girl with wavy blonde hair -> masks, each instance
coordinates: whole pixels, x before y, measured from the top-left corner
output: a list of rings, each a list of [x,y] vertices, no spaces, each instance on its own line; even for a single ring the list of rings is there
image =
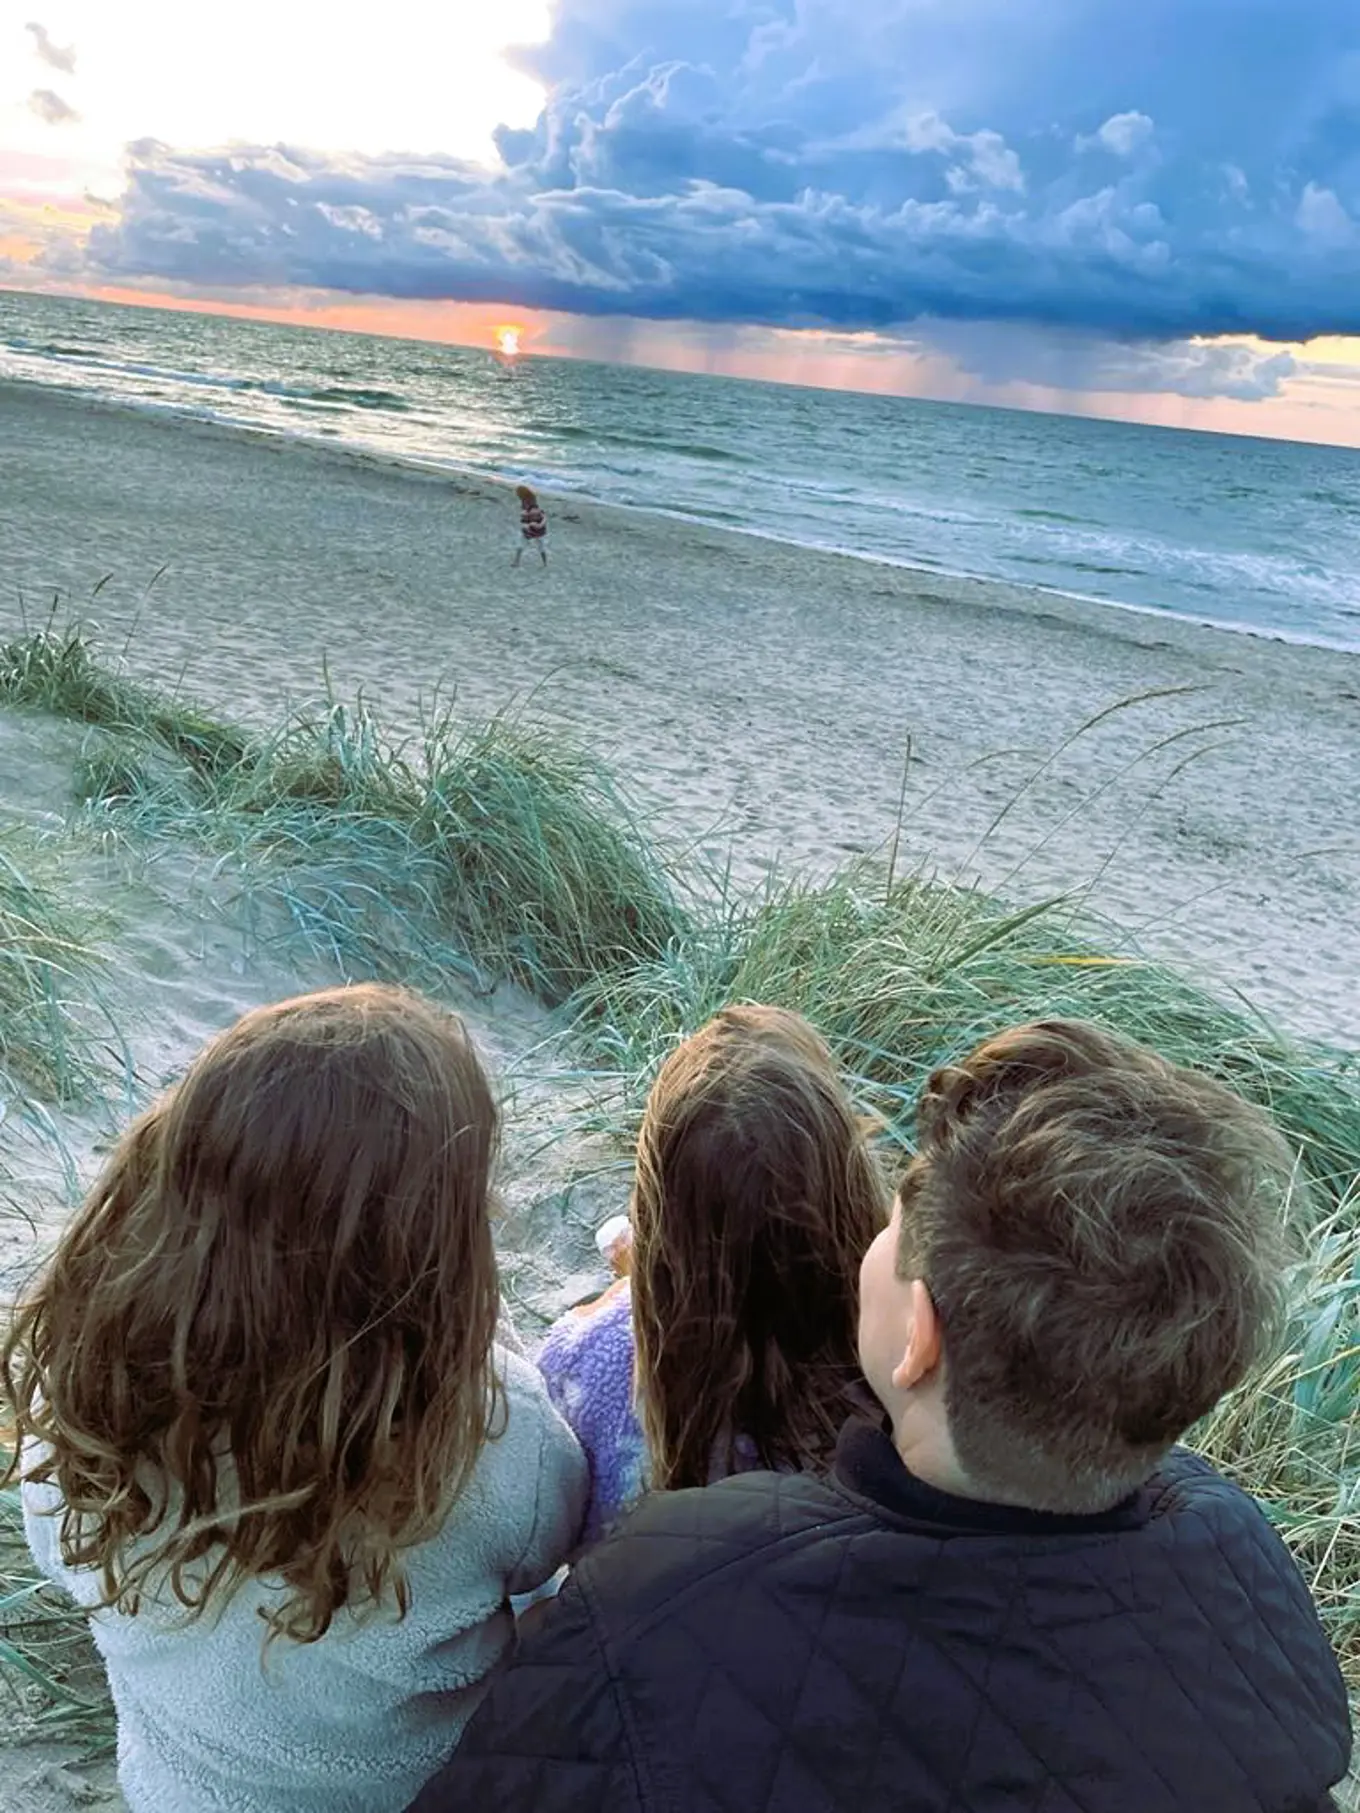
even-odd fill
[[[412,994],[370,984],[309,995],[250,1013],[206,1047],[184,1078],[131,1125],[16,1316],[0,1364],[15,1427],[29,1541],[39,1566],[89,1610],[118,1711],[120,1780],[132,1813],[398,1813],[453,1747],[514,1627],[507,1599],[550,1578],[575,1545],[585,1502],[585,1462],[530,1365],[496,1343],[498,1288],[489,1209],[499,1118],[485,1073],[461,1020]]]
[[[605,1532],[644,1490],[696,1487],[750,1468],[818,1471],[830,1463],[840,1429],[863,1390],[856,1352],[859,1265],[864,1251],[887,1221],[887,1194],[874,1155],[826,1044],[801,1015],[768,1005],[729,1007],[676,1049],[661,1067],[647,1102],[639,1136],[626,1276],[597,1303],[565,1317],[551,1330],[538,1359],[554,1401],[579,1437],[592,1470],[587,1539]]]

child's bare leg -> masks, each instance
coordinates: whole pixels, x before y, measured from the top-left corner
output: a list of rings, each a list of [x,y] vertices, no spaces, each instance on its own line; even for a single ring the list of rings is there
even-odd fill
[[[517,548],[512,561],[512,568],[518,568],[521,562],[523,551],[522,545]]]

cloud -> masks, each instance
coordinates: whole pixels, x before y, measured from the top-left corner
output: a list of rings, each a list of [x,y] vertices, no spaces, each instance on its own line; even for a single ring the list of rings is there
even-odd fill
[[[24,28],[34,39],[35,53],[42,61],[58,71],[70,75],[75,74],[76,62],[75,46],[60,47],[53,42],[45,26],[37,22],[28,22]]]
[[[1305,359],[1298,362],[1298,375],[1304,379],[1353,387],[1360,386],[1360,366],[1334,361]]]
[[[603,316],[866,330],[910,337],[914,323],[992,323],[1051,332],[1068,370],[1091,369],[1098,340],[1125,347],[1102,363],[1103,382],[1157,373],[1186,394],[1269,395],[1287,373],[1282,365],[1211,359],[1196,342],[1231,334],[1286,340],[1360,331],[1360,143],[1351,125],[1360,67],[1348,6],[1316,0],[1144,0],[1117,8],[1098,0],[874,0],[558,0],[550,41],[516,58],[549,92],[536,127],[497,135],[504,166],[493,170],[447,157],[358,157],[298,146],[187,150],[146,142],[134,148],[121,218],[91,235],[90,260],[102,275],[224,287],[274,283],[408,298],[462,298]],[[1174,349],[1154,359],[1137,350],[1157,341]],[[1233,56],[1223,57],[1224,21],[1232,25]]]
[[[1002,323],[924,323],[916,330],[927,347],[946,353],[959,369],[992,385],[1018,381],[1066,392],[1161,392],[1199,399],[1218,397],[1255,403],[1279,395],[1285,382],[1304,368],[1291,352],[1271,352],[1240,342],[1181,341],[1121,343],[1073,330],[1047,330]]]
[[[906,114],[900,121],[890,120],[868,130],[861,129],[839,140],[834,148],[844,150],[853,148],[886,151],[896,148],[913,153],[938,152],[950,160],[944,176],[949,193],[966,193],[985,188],[1023,192],[1026,182],[1018,156],[999,133],[985,129],[969,134],[956,132],[936,113]]]
[[[47,123],[53,125],[74,123],[80,119],[79,113],[57,93],[49,89],[33,90],[28,102],[29,110]]]
[[[18,254],[11,258],[6,271],[19,273],[29,283],[79,276],[85,266],[78,228],[70,213],[42,203],[28,204],[9,201],[0,194],[0,241]]]
[[[1134,111],[1113,115],[1090,137],[1079,137],[1077,143],[1078,149],[1093,149],[1099,147],[1121,158],[1130,159],[1153,139],[1155,132],[1155,125],[1152,119],[1140,112]]]
[[[1296,211],[1296,222],[1305,237],[1314,244],[1331,247],[1348,247],[1356,244],[1358,236],[1356,223],[1333,190],[1311,182],[1305,186]]]

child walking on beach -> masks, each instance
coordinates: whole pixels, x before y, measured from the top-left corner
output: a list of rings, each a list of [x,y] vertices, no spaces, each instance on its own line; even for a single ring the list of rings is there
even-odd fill
[[[777,1008],[752,1006],[727,1009],[670,1055],[650,1092],[639,1137],[629,1272],[598,1304],[563,1317],[550,1331],[538,1359],[551,1395],[586,1450],[592,1476],[586,1540],[601,1536],[646,1489],[697,1486],[751,1468],[816,1470],[828,1462],[859,1381],[855,1332],[859,1258],[886,1221],[887,1202],[877,1166],[825,1044],[802,1017]]]
[[[132,1813],[399,1813],[453,1747],[514,1627],[507,1599],[550,1578],[576,1544],[585,1505],[586,1463],[531,1365],[496,1344],[498,1289],[488,1207],[499,1120],[485,1074],[460,1019],[402,991],[365,985],[310,995],[251,1013],[205,1048],[182,1081],[131,1125],[17,1316],[3,1354],[3,1379],[18,1429],[27,1533],[38,1567],[89,1610],[117,1709],[120,1783]]]
[[[511,565],[518,568],[526,547],[537,547],[543,566],[548,565],[546,548],[547,518],[533,490],[525,484],[516,487],[516,495],[521,505],[520,530],[520,542]]]

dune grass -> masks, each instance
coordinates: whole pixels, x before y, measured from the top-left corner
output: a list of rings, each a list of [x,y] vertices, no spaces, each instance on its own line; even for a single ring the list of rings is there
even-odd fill
[[[1354,1701],[1360,1696],[1360,1181],[1309,1229],[1291,1278],[1292,1315],[1284,1350],[1268,1369],[1225,1399],[1191,1435],[1192,1445],[1254,1494],[1296,1557],[1340,1661]]]
[[[113,1750],[116,1719],[85,1614],[36,1573],[24,1539],[22,1509],[17,1486],[0,1490],[0,1670],[7,1672],[25,1733],[34,1740],[50,1738],[92,1759]],[[0,1448],[0,1463],[7,1458]]]
[[[906,1144],[916,1094],[929,1071],[1008,1021],[1064,1016],[1102,1020],[1179,1062],[1205,1069],[1269,1110],[1297,1147],[1325,1206],[1335,1205],[1360,1173],[1360,1068],[1353,1059],[1295,1043],[1248,1009],[1232,1010],[1174,971],[1131,950],[1121,931],[1084,915],[1063,897],[1014,909],[982,892],[916,876],[889,882],[879,864],[859,862],[821,886],[789,885],[750,906],[736,905],[671,945],[661,959],[608,973],[577,997],[580,1031],[594,1054],[640,1092],[664,1051],[730,1000],[764,1001],[800,1010],[823,1031],[866,1097]]]
[[[102,662],[94,653],[89,636],[78,622],[58,629],[54,614],[44,627],[0,645],[0,704],[35,708],[109,730],[152,739],[202,773],[212,773],[241,759],[248,746],[247,734],[127,676],[119,667]]]
[[[657,957],[690,926],[680,891],[604,765],[560,738],[509,713],[472,727],[440,711],[414,739],[394,740],[362,700],[351,708],[332,699],[294,715],[272,733],[253,734],[181,701],[171,701],[98,660],[83,629],[48,626],[0,648],[0,701],[58,713],[96,726],[100,734],[80,762],[72,787],[79,802],[116,815],[121,832],[191,837],[234,859],[285,906],[307,941],[344,968],[427,978],[432,968],[458,962],[487,985],[508,977],[554,1006],[612,970]]]
[[[1176,971],[1151,961],[1066,896],[1017,907],[973,889],[862,860],[825,883],[772,886],[759,899],[699,886],[663,857],[606,770],[581,751],[511,715],[469,728],[442,714],[411,741],[393,741],[365,705],[326,703],[267,734],[252,735],[109,674],[82,635],[48,629],[0,651],[0,698],[59,711],[100,727],[76,789],[117,835],[187,837],[229,858],[288,911],[297,930],[346,974],[388,974],[428,985],[453,965],[487,986],[507,976],[564,1010],[563,1022],[585,1060],[611,1084],[607,1127],[626,1144],[655,1065],[673,1043],[731,1000],[761,1000],[803,1010],[831,1041],[862,1099],[905,1151],[919,1085],[932,1067],[1007,1022],[1065,1014],[1096,1018],[1221,1079],[1270,1110],[1299,1151],[1309,1188],[1299,1198],[1300,1255],[1292,1278],[1294,1310],[1286,1350],[1265,1375],[1231,1396],[1196,1433],[1197,1445],[1260,1497],[1309,1579],[1354,1691],[1360,1690],[1360,1068],[1355,1057],[1291,1040],[1246,1005],[1225,1005]],[[23,1587],[1,1565],[0,1596]],[[53,1675],[53,1718],[59,1718],[61,1679]],[[13,1640],[40,1671],[42,1656]]]
[[[8,1077],[10,1090],[64,1103],[75,1101],[89,1088],[98,1067],[93,1048],[94,1021],[85,1014],[96,998],[96,977],[100,967],[93,916],[77,911],[59,878],[59,857],[28,833],[13,828],[0,833],[0,1078]]]
[[[44,1103],[78,1106],[99,1089],[103,1068],[97,1047],[100,1018],[108,1018],[98,996],[99,958],[96,918],[72,905],[70,886],[62,886],[61,854],[23,829],[0,832],[0,1122],[10,1129],[20,1126],[46,1143],[60,1139]],[[0,1490],[0,1667],[34,1736],[53,1735],[93,1753],[111,1745],[114,1720],[84,1617],[51,1589],[42,1587],[27,1556],[17,1489]],[[11,1147],[0,1147],[0,1213],[27,1218],[30,1208],[11,1169]],[[0,1465],[6,1459],[0,1436]]]

